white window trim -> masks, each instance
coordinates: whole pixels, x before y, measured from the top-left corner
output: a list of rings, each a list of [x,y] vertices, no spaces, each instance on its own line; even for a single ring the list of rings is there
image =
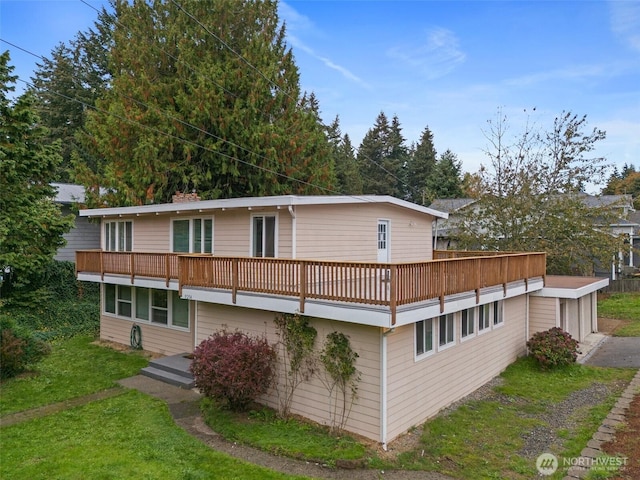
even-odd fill
[[[131,317],[122,316],[117,314],[118,310],[119,295],[119,287],[124,286],[128,287],[128,285],[115,285],[115,307],[116,313],[108,312],[105,310],[106,305],[104,288],[106,284],[102,284],[103,286],[102,291],[101,314],[110,317],[151,326],[186,332],[190,332],[191,316],[191,310],[192,308],[191,301],[189,301],[187,313],[187,327],[178,326],[173,324],[173,302],[171,290],[158,289],[130,286],[132,290],[131,309]],[[144,288],[149,291],[149,296],[152,296],[151,290],[161,290],[166,291],[168,296],[167,301],[167,325],[151,321],[152,315],[152,298],[149,299],[149,319],[138,318],[136,315],[136,288]]]
[[[211,220],[212,224],[211,239],[212,255],[215,251],[215,224],[214,215],[209,215],[207,216],[179,216],[170,218],[170,230],[169,234],[170,248],[170,252],[175,253],[174,246],[174,221],[180,221],[182,220],[189,221],[189,253],[210,253],[208,252],[202,252],[204,246],[204,242],[201,243],[201,251],[199,252],[193,252],[193,246],[194,242],[192,236],[194,220],[202,220],[201,229],[201,236],[204,231],[204,220]]]
[[[134,250],[135,237],[134,232],[134,221],[131,219],[116,219],[112,220],[106,220],[102,222],[101,231],[101,243],[103,251],[118,252],[122,251],[127,252],[135,251]],[[119,247],[118,241],[120,234],[120,223],[131,223],[131,244],[129,250],[120,250]],[[115,250],[110,250],[107,241],[107,236],[105,231],[108,225],[113,224],[117,225],[116,226],[115,241]]]
[[[437,334],[436,339],[437,337],[437,348],[438,352],[446,350],[456,345],[457,344],[456,339],[456,315],[454,314],[445,314],[435,317],[434,321],[437,320]],[[440,343],[440,321],[442,317],[448,318],[451,315],[452,322],[451,323],[453,331],[452,332],[452,340],[442,345]]]
[[[256,258],[272,258],[270,257],[254,257],[253,253],[254,249],[254,218],[275,217],[274,234],[274,258],[279,258],[279,216],[278,212],[270,212],[268,213],[257,213],[250,215],[250,229],[249,236],[250,234],[249,249],[249,257]],[[264,248],[263,251],[264,254]]]
[[[491,303],[479,305],[477,308],[478,308],[477,334],[479,336],[487,333],[491,331],[492,330],[493,322],[492,314],[491,314],[493,309],[492,302]],[[484,308],[486,306],[484,305],[489,305],[489,319],[488,326],[482,329],[480,327],[480,310]]]
[[[432,356],[435,354],[436,350],[437,331],[434,327],[434,319],[432,318],[422,320],[423,322],[432,321],[432,346],[431,350],[424,352],[420,354],[417,354],[417,322],[414,323],[414,330],[413,334],[414,344],[413,349],[414,357],[414,361],[416,362]]]
[[[460,342],[466,342],[471,340],[477,337],[478,333],[478,307],[471,307],[459,312],[460,326]],[[463,316],[463,311],[474,311],[473,324],[474,332],[462,337],[463,330],[462,326]]]
[[[501,300],[493,302],[494,308],[491,328],[495,329],[501,328],[505,325],[504,316],[504,302]],[[500,321],[496,323],[493,322],[497,315]]]

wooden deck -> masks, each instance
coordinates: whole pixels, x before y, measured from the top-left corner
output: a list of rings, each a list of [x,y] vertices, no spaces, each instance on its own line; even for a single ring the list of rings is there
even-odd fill
[[[300,312],[304,313],[305,300],[314,299],[386,306],[390,309],[394,323],[397,306],[438,299],[443,309],[445,296],[472,291],[478,296],[483,287],[502,286],[506,290],[508,283],[546,276],[546,257],[544,253],[503,253],[434,251],[435,260],[412,263],[382,263],[338,262],[292,259],[237,257],[220,257],[209,255],[189,255],[169,253],[78,251],[76,255],[76,272],[100,274],[102,281],[105,274],[125,275],[130,277],[133,285],[136,277],[157,278],[165,280],[167,287],[170,280],[178,280],[179,287],[229,290],[235,304],[237,292],[253,292],[268,295],[279,295],[300,298]]]

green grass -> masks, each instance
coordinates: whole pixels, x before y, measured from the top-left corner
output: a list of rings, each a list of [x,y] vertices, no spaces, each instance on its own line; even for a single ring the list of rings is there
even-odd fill
[[[523,458],[518,452],[523,447],[523,436],[543,421],[534,414],[550,409],[574,391],[586,388],[595,381],[612,386],[616,392],[595,407],[574,412],[576,428],[563,428],[556,433],[565,441],[562,451],[551,452],[559,456],[577,456],[611,408],[622,388],[636,373],[630,369],[606,369],[576,365],[557,371],[543,372],[529,358],[523,358],[511,365],[503,374],[504,384],[496,389],[507,397],[502,401],[481,401],[471,402],[457,409],[447,416],[438,417],[425,424],[420,449],[399,456],[399,467],[418,470],[433,470],[459,478],[471,479],[488,478],[528,479],[536,477],[535,460]],[[558,471],[558,478],[562,478],[563,471]]]
[[[138,392],[124,390],[117,396],[1,428],[0,476],[3,480],[42,479],[182,479],[285,479],[302,478],[284,475],[245,463],[211,449],[176,426],[164,402]],[[1,411],[7,414],[67,400],[106,389],[115,385],[115,380],[136,374],[148,362],[139,352],[125,353],[92,344],[93,338],[76,337],[53,344],[53,353],[43,361],[32,374],[2,382]]]
[[[3,447],[0,451],[0,476],[3,480],[98,479],[249,479],[290,479],[295,478],[245,463],[211,449],[176,426],[163,402],[135,391],[128,391],[119,396],[91,403],[56,414],[3,428],[1,432]]]
[[[292,419],[287,420],[279,419],[273,411],[268,409],[241,414],[237,414],[218,408],[214,402],[205,398],[202,404],[203,414],[207,423],[217,432],[229,440],[247,444],[275,454],[321,462],[334,465],[336,460],[355,460],[364,459],[368,452],[365,446],[348,435],[338,436],[331,435],[325,428],[310,423],[306,423]]]
[[[600,317],[616,319],[628,321],[629,322],[614,332],[614,336],[640,336],[640,293],[620,293],[616,294],[601,296],[598,301],[598,314]]]
[[[85,336],[78,336],[67,340],[54,342],[51,354],[35,367],[32,373],[3,381],[0,385],[0,416],[30,409],[93,393],[115,386],[116,380],[137,374],[141,368],[147,365],[148,361],[140,352],[124,353],[92,344],[93,338]]]

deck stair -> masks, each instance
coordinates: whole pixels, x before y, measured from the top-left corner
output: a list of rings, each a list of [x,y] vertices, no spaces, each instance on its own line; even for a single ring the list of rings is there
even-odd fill
[[[148,366],[141,370],[142,375],[182,388],[187,389],[194,388],[195,384],[194,379],[189,370],[191,362],[187,353],[163,357],[151,361]]]

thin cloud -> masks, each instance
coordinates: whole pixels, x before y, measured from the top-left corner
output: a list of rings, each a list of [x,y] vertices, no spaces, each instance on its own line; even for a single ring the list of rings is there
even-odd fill
[[[466,60],[466,54],[460,49],[458,37],[451,31],[445,28],[437,27],[427,31],[427,35],[426,42],[421,45],[412,47],[402,46],[395,47],[388,50],[388,55],[409,65],[410,67],[418,70],[429,79],[435,79],[445,76]]]
[[[633,49],[640,52],[640,3],[631,1],[612,1],[610,4],[610,20],[612,32]]]
[[[371,86],[344,66],[340,65],[329,58],[316,53],[313,49],[300,39],[296,32],[301,32],[315,36],[322,36],[313,23],[308,17],[300,14],[288,4],[282,1],[279,5],[279,15],[285,20],[287,28],[287,38],[290,44],[296,49],[303,51],[312,57],[320,61],[328,68],[336,71],[349,80],[371,90]]]

